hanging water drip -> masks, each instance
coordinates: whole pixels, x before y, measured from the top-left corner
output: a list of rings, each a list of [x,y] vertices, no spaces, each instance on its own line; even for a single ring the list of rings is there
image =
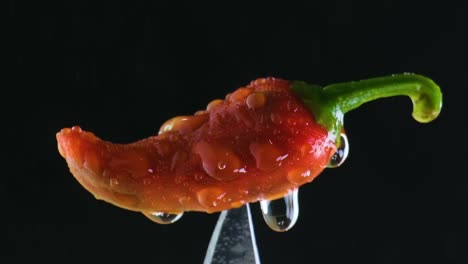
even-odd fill
[[[296,189],[290,193],[286,196],[282,198],[274,200],[265,200],[260,202],[263,217],[268,226],[273,230],[279,232],[283,232],[288,230],[292,228],[296,222],[298,218],[299,214],[298,193],[298,189]]]
[[[340,143],[335,153],[330,160],[327,166],[329,168],[334,168],[338,167],[342,165],[346,159],[349,153],[349,144],[347,136],[343,133],[341,133],[340,139]]]
[[[159,224],[171,224],[177,221],[182,217],[183,213],[177,214],[168,213],[162,212],[153,212],[149,213],[142,213],[151,220]]]

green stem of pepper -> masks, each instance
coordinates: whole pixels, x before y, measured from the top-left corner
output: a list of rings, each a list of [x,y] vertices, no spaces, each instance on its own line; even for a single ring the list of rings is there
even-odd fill
[[[338,140],[343,127],[343,118],[344,114],[358,107],[364,103],[381,98],[404,95],[409,96],[413,103],[413,118],[419,122],[424,123],[432,121],[439,115],[442,105],[442,95],[439,86],[430,79],[421,75],[413,74],[397,74],[389,76],[373,78],[365,80],[340,83],[333,84],[322,87],[315,85],[311,85],[304,82],[296,81],[292,82],[291,88],[299,95],[314,115],[316,122],[322,125],[328,130],[335,141]]]

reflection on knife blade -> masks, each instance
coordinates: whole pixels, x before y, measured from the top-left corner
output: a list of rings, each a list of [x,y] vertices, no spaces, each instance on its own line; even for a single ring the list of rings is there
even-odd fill
[[[248,204],[240,208],[228,210],[221,212],[217,223],[212,235],[205,259],[203,264],[260,264],[260,261],[254,233],[253,224],[249,206]]]

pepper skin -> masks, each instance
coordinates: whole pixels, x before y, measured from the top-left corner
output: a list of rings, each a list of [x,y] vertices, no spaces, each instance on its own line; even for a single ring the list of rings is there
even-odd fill
[[[215,100],[208,104],[207,109],[190,116],[175,117],[162,125],[158,135],[128,144],[117,144],[103,140],[77,126],[63,129],[56,135],[60,154],[66,159],[71,172],[81,185],[96,197],[123,208],[148,214],[155,212],[179,214],[185,211],[202,211],[211,213],[241,206],[246,203],[281,198],[306,183],[310,182],[324,170],[339,145],[340,135],[343,131],[343,114],[368,101],[383,97],[405,94],[410,96],[414,104],[413,116],[420,122],[428,122],[436,118],[441,108],[441,94],[438,86],[422,75],[402,74],[349,83],[335,84],[324,87],[293,81],[271,78],[258,79],[226,96],[225,100]]]

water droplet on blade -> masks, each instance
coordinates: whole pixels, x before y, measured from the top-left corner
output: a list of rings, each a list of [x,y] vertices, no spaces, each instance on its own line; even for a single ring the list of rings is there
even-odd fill
[[[158,223],[159,224],[171,224],[177,221],[182,217],[183,213],[176,214],[161,212],[152,212],[148,213],[143,213],[145,216],[154,222]]]
[[[331,158],[327,166],[329,168],[334,168],[338,167],[342,165],[346,159],[349,153],[349,143],[347,137],[344,133],[341,133],[340,141],[340,145],[335,153]]]
[[[283,232],[288,230],[292,228],[296,222],[298,218],[299,214],[298,195],[298,188],[293,191],[286,196],[282,198],[274,200],[265,200],[260,202],[263,217],[268,226],[275,231],[279,232]]]

